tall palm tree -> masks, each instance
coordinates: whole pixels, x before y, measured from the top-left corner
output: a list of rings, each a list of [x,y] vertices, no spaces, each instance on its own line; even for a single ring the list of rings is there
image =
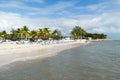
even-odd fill
[[[27,26],[23,26],[20,30],[21,39],[22,38],[28,39],[29,35],[29,28]]]
[[[43,28],[43,34],[44,32],[43,39],[49,39],[50,35],[51,30],[50,32],[49,28]]]
[[[37,37],[42,39],[44,34],[42,29],[38,29],[37,32]]]

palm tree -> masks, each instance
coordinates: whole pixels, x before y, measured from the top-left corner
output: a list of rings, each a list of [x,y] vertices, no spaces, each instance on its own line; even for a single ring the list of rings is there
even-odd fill
[[[28,39],[29,35],[29,28],[27,26],[23,26],[20,30],[21,39],[22,38]]]
[[[43,32],[44,36],[43,34],[43,39],[49,39],[50,35],[51,30],[50,32],[49,28],[43,28]]]
[[[16,32],[17,34],[17,38],[19,38],[19,40],[21,36],[20,33],[20,28],[17,28]]]
[[[37,33],[37,31],[33,30],[31,32],[30,30],[29,37],[31,38],[35,38],[33,39],[38,38]]]
[[[44,34],[42,29],[38,29],[37,32],[37,37],[42,39]]]
[[[17,31],[16,30],[12,28],[11,33],[11,39],[13,39],[17,38]]]
[[[7,33],[4,29],[1,33],[0,31],[0,36],[6,39],[7,37]]]

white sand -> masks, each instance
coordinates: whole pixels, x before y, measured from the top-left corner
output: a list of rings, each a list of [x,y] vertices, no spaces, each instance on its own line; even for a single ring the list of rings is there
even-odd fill
[[[0,66],[2,66],[6,64],[12,63],[13,62],[22,60],[22,61],[31,59],[42,58],[48,57],[52,56],[57,55],[58,52],[68,49],[82,45],[86,44],[86,42],[77,41],[77,42],[64,43],[58,44],[45,45],[37,44],[30,44],[32,45],[28,44],[22,45],[23,44],[17,45],[19,44],[4,43],[0,44]]]

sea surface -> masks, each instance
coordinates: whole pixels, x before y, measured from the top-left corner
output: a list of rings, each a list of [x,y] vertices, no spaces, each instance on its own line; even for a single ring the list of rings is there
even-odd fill
[[[93,42],[87,45],[82,46],[66,50],[61,52],[57,55],[55,56],[42,59],[31,60],[27,61],[18,61],[5,66],[0,67],[0,80],[120,80],[120,41],[118,40],[111,40],[107,41]]]

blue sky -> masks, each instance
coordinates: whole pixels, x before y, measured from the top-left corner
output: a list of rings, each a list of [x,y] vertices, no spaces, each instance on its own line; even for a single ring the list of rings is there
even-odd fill
[[[36,29],[46,27],[48,27],[53,30],[54,29],[59,29],[65,34],[63,35],[68,35],[72,28],[77,25],[83,27],[86,31],[94,33],[104,33],[108,35],[108,38],[116,39],[120,39],[120,17],[119,19],[120,13],[120,0],[0,0],[0,30],[6,29],[4,30],[10,31],[12,27],[13,28],[16,28],[21,27],[25,25],[29,27],[31,29]],[[115,36],[116,35],[118,36]]]

